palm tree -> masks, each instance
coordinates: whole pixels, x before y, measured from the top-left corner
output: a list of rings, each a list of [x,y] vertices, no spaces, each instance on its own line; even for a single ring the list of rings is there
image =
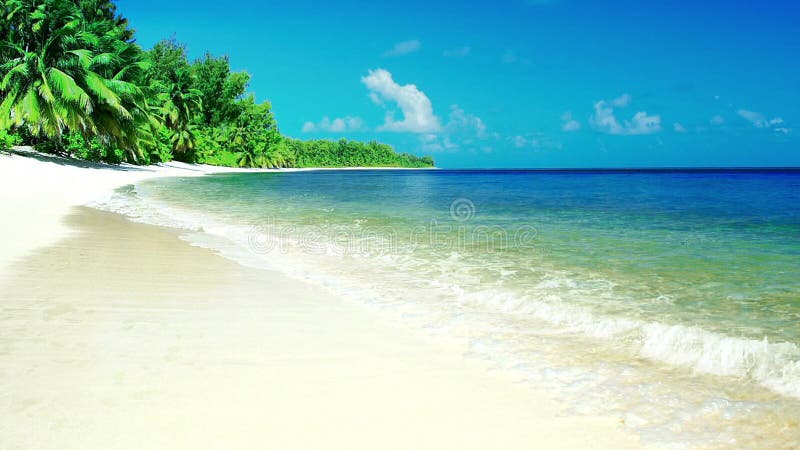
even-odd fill
[[[193,88],[193,77],[189,69],[180,67],[170,73],[168,83],[164,90],[159,96],[163,103],[162,111],[165,125],[173,132],[172,142],[174,151],[186,151],[193,150],[196,146],[193,121],[194,116],[202,110],[201,100],[202,94],[198,89]]]
[[[128,151],[135,158],[139,152],[138,141],[143,125],[153,119],[147,112],[144,95],[132,78],[140,67],[138,47],[125,40],[131,34],[123,21],[113,20],[113,4],[99,0],[77,2],[37,0],[8,0],[4,5],[9,29],[3,30],[2,49],[0,53],[0,92],[4,97],[0,107],[0,129],[25,128],[33,135],[59,140],[66,132],[77,132],[89,137],[96,136],[106,143],[114,144]],[[92,14],[112,14],[107,20],[86,21],[82,6],[89,6]]]
[[[67,37],[73,35],[80,24],[78,20],[72,20],[56,31],[40,46],[32,48],[29,42],[25,47],[10,41],[3,42],[7,50],[7,56],[0,66],[3,76],[0,87],[5,96],[0,106],[0,126],[4,129],[25,125],[34,136],[44,135],[48,137],[60,136],[66,127],[77,130],[94,130],[95,126],[90,117],[94,104],[86,89],[88,78],[80,61],[81,56],[89,52],[87,49],[69,48]]]
[[[240,167],[257,167],[261,168],[268,167],[268,160],[262,146],[245,146],[241,151],[237,153],[237,162]]]

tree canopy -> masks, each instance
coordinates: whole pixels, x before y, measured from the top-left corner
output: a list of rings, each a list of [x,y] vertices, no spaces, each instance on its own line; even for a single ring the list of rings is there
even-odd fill
[[[247,93],[250,74],[232,71],[228,57],[209,54],[190,62],[184,45],[172,39],[161,41],[146,51],[134,42],[134,32],[111,0],[2,0],[0,6],[0,129],[4,142],[24,142],[45,151],[111,162],[127,161],[140,164],[178,159],[185,161],[244,167],[379,166],[425,167],[434,165],[432,158],[396,153],[391,146],[374,142],[312,140],[300,141],[280,134],[270,102],[257,102],[254,95]]]

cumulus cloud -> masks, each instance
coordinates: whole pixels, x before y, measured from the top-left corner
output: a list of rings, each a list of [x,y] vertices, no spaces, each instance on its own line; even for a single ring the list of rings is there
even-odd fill
[[[578,121],[573,119],[572,113],[568,111],[561,116],[562,122],[561,127],[563,131],[568,132],[578,131],[581,127],[581,125]]]
[[[455,150],[467,146],[475,147],[478,142],[490,137],[487,131],[487,127],[481,118],[475,115],[467,113],[457,105],[451,105],[447,122],[442,128],[439,133],[429,133],[421,135],[421,141],[424,150],[433,152],[440,151]]]
[[[421,42],[415,39],[413,40],[409,40],[396,43],[392,48],[383,53],[383,56],[399,56],[409,54],[415,52],[419,50],[421,46]]]
[[[443,56],[448,57],[465,57],[469,55],[472,49],[468,46],[463,46],[465,47],[460,47],[447,50],[443,51]]]
[[[625,93],[624,95],[609,102],[602,100],[594,104],[594,114],[590,118],[590,123],[595,130],[608,134],[617,135],[641,135],[652,134],[661,131],[661,119],[659,115],[649,115],[644,111],[637,112],[630,120],[624,120],[621,122],[617,119],[614,112],[614,108],[628,106],[631,102],[631,97]]]
[[[680,123],[679,122],[675,122],[673,126],[674,131],[678,133],[686,133],[687,131],[687,129]]]
[[[370,98],[378,104],[383,105],[387,102],[395,102],[404,116],[401,121],[396,119],[394,110],[388,110],[385,119],[384,124],[378,127],[378,131],[426,133],[437,132],[442,128],[440,120],[433,112],[432,104],[426,95],[413,84],[401,85],[394,81],[391,73],[384,69],[371,70],[361,80],[370,91]]]
[[[341,118],[335,118],[332,120],[326,116],[323,119],[316,123],[309,121],[304,123],[301,131],[305,133],[320,132],[336,132],[359,131],[363,129],[364,125],[362,118],[348,116]]]
[[[650,134],[661,130],[661,119],[659,115],[649,116],[645,111],[640,111],[635,114],[631,122],[625,121],[625,126],[627,129],[628,134]]]
[[[486,125],[480,117],[469,113],[457,105],[451,105],[447,120],[443,122],[434,112],[433,105],[427,96],[416,86],[412,84],[401,85],[394,81],[392,74],[384,69],[371,70],[361,80],[368,89],[370,98],[376,103],[387,108],[384,123],[377,128],[378,131],[409,132],[419,134],[422,147],[427,151],[441,151],[454,150],[464,146],[475,146],[479,140],[485,140],[488,136]],[[402,115],[402,120],[395,118],[396,111],[391,108],[396,104]]]
[[[717,126],[721,125],[725,123],[725,119],[720,115],[715,115],[710,119],[710,123]]]

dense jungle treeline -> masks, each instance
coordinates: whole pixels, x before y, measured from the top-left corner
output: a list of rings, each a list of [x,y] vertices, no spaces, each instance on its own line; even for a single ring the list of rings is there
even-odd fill
[[[269,102],[258,103],[247,91],[250,74],[232,71],[227,57],[208,54],[189,62],[185,47],[174,40],[163,40],[147,51],[134,41],[134,31],[109,0],[2,0],[0,17],[0,149],[22,144],[35,146],[37,150],[96,161],[147,164],[174,160],[240,167],[327,167],[372,166],[433,167],[433,158],[395,152],[391,146],[376,142],[314,140],[302,141],[284,136],[280,133]]]

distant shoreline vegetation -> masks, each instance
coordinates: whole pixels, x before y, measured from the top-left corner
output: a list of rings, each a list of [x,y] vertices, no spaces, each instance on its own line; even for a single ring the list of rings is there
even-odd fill
[[[270,168],[295,167],[432,167],[435,161],[429,156],[420,157],[406,153],[397,153],[389,144],[344,140],[296,140],[280,133],[269,102],[257,103],[254,96],[246,93],[250,78],[247,72],[232,72],[227,56],[218,57],[208,53],[192,62],[188,61],[185,46],[173,40],[163,40],[147,51],[134,42],[134,32],[110,0],[3,0],[0,9],[0,149],[22,144],[31,145],[40,151],[89,160],[114,163],[127,162],[143,165],[174,160],[224,166]]]

